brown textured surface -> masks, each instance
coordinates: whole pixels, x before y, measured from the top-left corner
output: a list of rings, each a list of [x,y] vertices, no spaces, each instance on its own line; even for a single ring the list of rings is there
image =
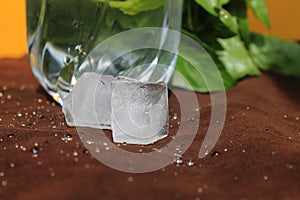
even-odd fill
[[[195,161],[195,165],[191,167],[184,165],[178,167],[171,165],[162,170],[145,174],[129,174],[110,169],[91,157],[82,153],[84,149],[74,129],[68,128],[63,124],[64,121],[60,106],[54,103],[39,86],[32,75],[26,58],[15,60],[4,59],[0,61],[0,91],[3,95],[0,99],[0,173],[0,199],[200,199],[300,199],[300,120],[300,99],[299,80],[289,79],[278,76],[264,74],[260,77],[247,79],[240,82],[238,86],[227,92],[228,109],[226,123],[220,139],[213,150],[221,152],[219,156],[208,156],[202,160],[196,158],[209,121],[210,109],[207,95],[198,95],[202,105],[200,128],[193,144],[183,156],[185,162],[190,156]],[[65,144],[60,138],[66,133],[73,133],[74,141]],[[33,158],[30,150],[35,143],[39,144],[38,158]],[[78,152],[77,158],[73,154],[74,150]],[[128,181],[132,176],[133,182]],[[9,138],[9,133],[14,136]],[[175,102],[171,98],[171,104]]]

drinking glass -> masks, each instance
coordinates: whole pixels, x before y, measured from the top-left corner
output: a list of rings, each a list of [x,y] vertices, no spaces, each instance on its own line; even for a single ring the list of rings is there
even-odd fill
[[[66,97],[82,74],[86,71],[98,71],[95,69],[89,69],[82,67],[90,53],[94,51],[94,56],[98,45],[110,37],[128,30],[146,27],[155,27],[175,30],[180,31],[181,24],[182,4],[183,0],[125,0],[121,1],[105,0],[26,0],[28,52],[31,67],[34,75],[45,90],[58,102],[62,104],[62,99]],[[155,49],[140,49],[127,53],[112,61],[104,73],[115,76],[122,75],[139,80],[155,82],[162,81],[168,82],[170,78],[175,65],[177,58],[175,54]],[[147,65],[141,70],[136,70],[132,73],[123,73],[142,63],[154,63],[158,64],[162,63],[168,67],[168,70],[161,70],[154,76],[149,76],[147,69]],[[180,41],[179,37],[169,41],[162,31],[159,40],[163,43],[171,43],[176,49],[176,41]],[[123,43],[112,44],[113,48],[117,49],[123,45]],[[107,55],[99,54],[97,60],[101,56],[110,57]],[[155,39],[150,37],[146,42]],[[107,51],[107,54],[114,53],[111,51]]]

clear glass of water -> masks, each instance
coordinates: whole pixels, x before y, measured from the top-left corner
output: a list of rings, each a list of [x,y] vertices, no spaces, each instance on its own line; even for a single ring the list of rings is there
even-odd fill
[[[32,70],[35,76],[44,89],[58,102],[62,104],[62,99],[70,92],[78,79],[87,69],[82,66],[85,61],[90,54],[99,44],[112,36],[125,31],[145,27],[154,27],[172,29],[180,32],[181,22],[182,0],[143,0],[139,1],[127,0],[122,1],[102,0],[26,0],[27,14],[27,25],[28,47],[29,57]],[[162,81],[168,82],[171,76],[172,70],[168,70],[162,71],[154,76],[144,75],[147,71],[147,67],[141,70],[135,70],[134,73],[123,73],[129,69],[142,63],[161,62],[166,65],[171,69],[175,67],[176,59],[176,55],[154,49],[140,49],[126,54],[115,60],[108,67],[105,73],[113,76],[124,75],[138,80],[155,82]],[[160,39],[162,43],[170,41],[162,34]],[[113,48],[118,48],[118,45],[124,44],[115,44]]]

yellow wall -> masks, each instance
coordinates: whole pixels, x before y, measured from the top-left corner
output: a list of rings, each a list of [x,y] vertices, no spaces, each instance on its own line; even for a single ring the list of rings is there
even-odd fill
[[[19,57],[26,54],[26,36],[25,13],[25,0],[2,0],[0,8],[0,25],[1,29],[0,40],[0,57]],[[300,40],[300,11],[299,13],[300,1],[298,0],[287,0],[283,1],[277,0],[267,0],[268,7],[272,25],[272,30],[267,30],[261,23],[254,19],[253,15],[254,14],[250,13],[251,23],[251,29],[262,32],[267,32],[284,38],[296,40]]]

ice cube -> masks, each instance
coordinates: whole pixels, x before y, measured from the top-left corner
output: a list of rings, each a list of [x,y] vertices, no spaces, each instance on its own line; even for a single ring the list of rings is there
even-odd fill
[[[161,139],[165,138],[168,134],[168,107],[167,88],[164,83],[142,83],[129,78],[121,77],[115,78],[111,76],[94,73],[86,72],[81,77],[69,95],[64,100],[63,111],[65,115],[68,126],[88,127],[100,129],[112,129],[113,135],[113,141],[118,143],[141,144],[151,144]]]
[[[102,128],[100,129],[110,128],[111,122],[111,84],[113,77],[108,75],[103,75],[95,73],[89,72],[85,72],[80,78],[69,95],[63,100],[63,112],[65,115],[66,121],[69,126],[78,126],[96,128]]]
[[[113,138],[114,142],[134,144],[151,144],[167,136],[168,132],[168,109],[167,88],[164,83],[143,83],[130,79],[121,77],[113,81],[112,102],[111,104],[112,108],[112,122]]]

